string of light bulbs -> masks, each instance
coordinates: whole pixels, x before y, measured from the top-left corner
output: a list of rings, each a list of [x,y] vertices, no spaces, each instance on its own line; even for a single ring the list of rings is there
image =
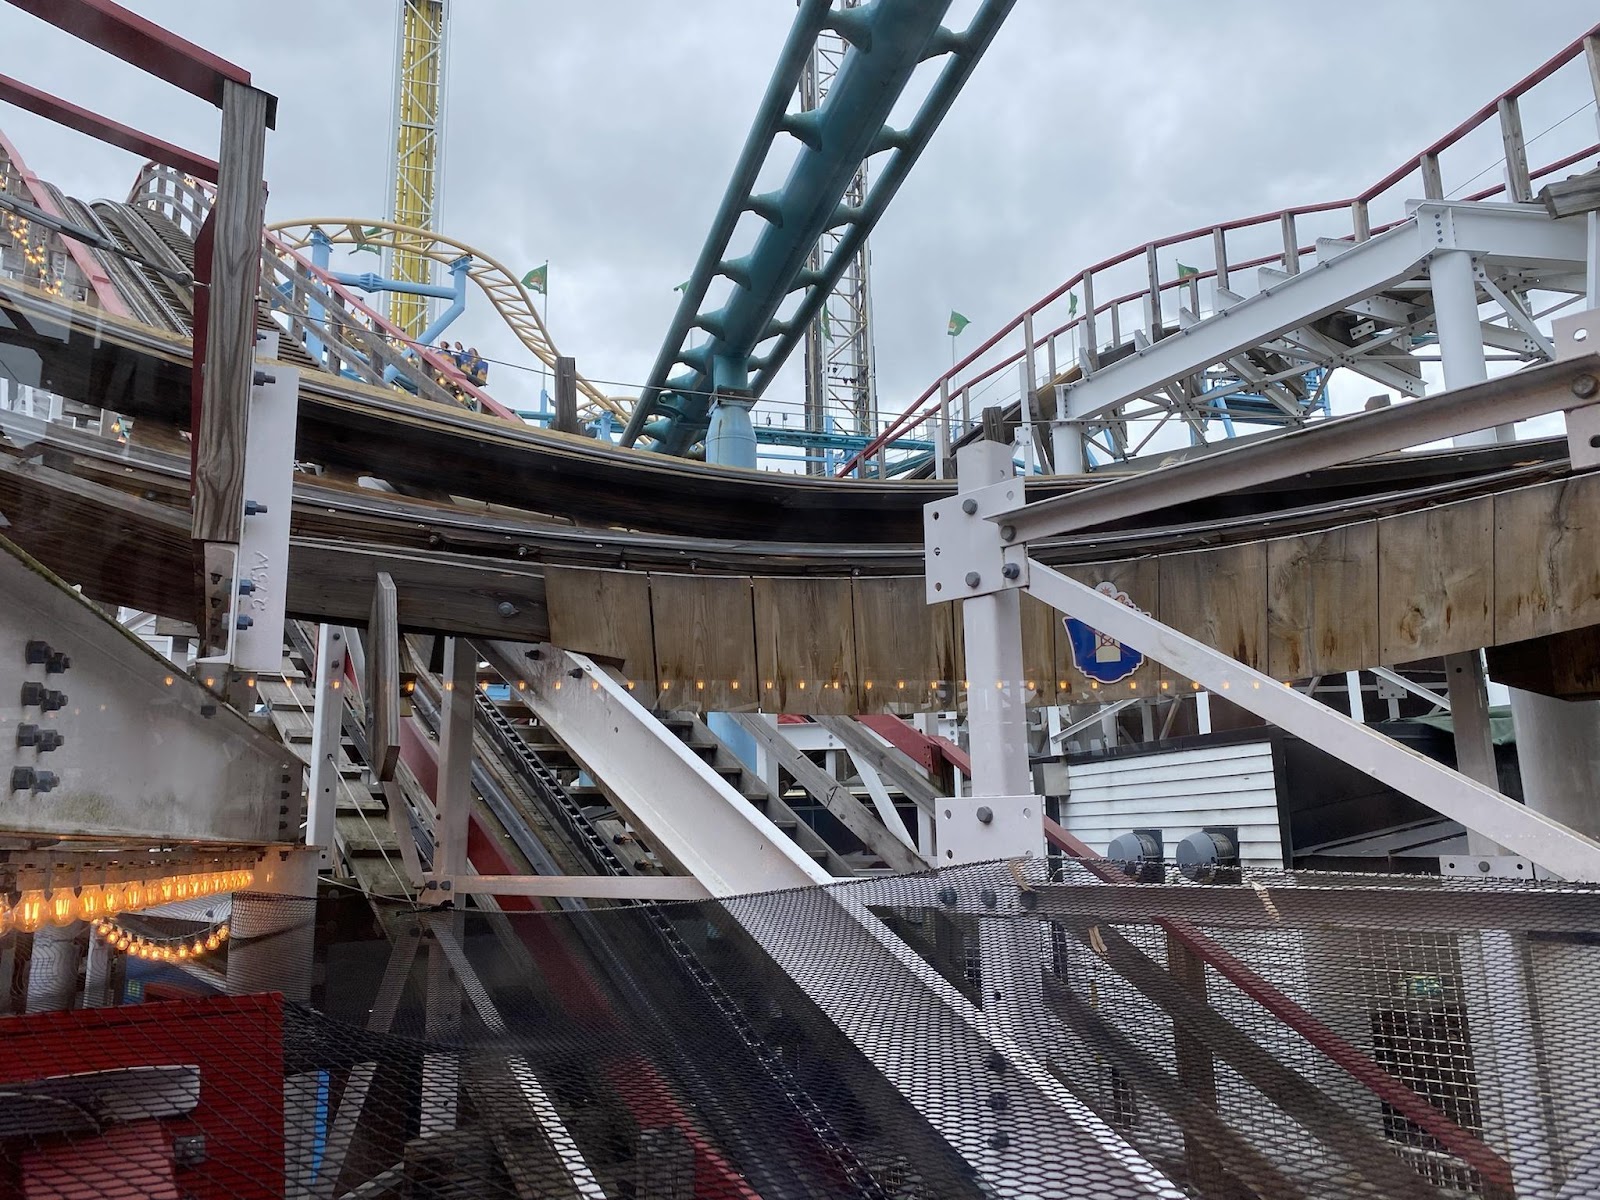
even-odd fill
[[[142,959],[166,962],[193,961],[219,949],[230,937],[230,927],[225,921],[209,927],[206,933],[169,939],[152,939],[127,930],[108,918],[95,924],[95,932],[112,950]]]
[[[79,920],[97,923],[107,921],[123,912],[132,912],[249,887],[255,880],[254,862],[192,872],[154,877],[107,878],[102,882],[74,886],[63,882],[50,887],[39,874],[22,875],[14,902],[9,893],[0,892],[0,933],[12,930],[30,934],[45,926],[65,927]]]

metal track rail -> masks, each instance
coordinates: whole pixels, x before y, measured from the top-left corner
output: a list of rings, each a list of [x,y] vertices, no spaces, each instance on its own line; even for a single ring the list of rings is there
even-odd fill
[[[780,1053],[759,1034],[742,1009],[698,959],[661,905],[627,902],[639,909],[670,952],[722,1015],[834,1161],[856,1195],[888,1200],[890,1194],[875,1180],[867,1167],[856,1158],[823,1112],[785,1064]],[[596,872],[621,879],[630,873],[552,771],[493,702],[481,694],[475,696],[476,713],[491,741],[534,796],[563,824]],[[489,791],[479,788],[487,803],[521,849],[525,838],[532,839],[525,820],[502,792],[493,800]],[[563,908],[576,909],[587,907],[582,900],[562,898]],[[629,985],[638,988],[631,972],[626,972]]]

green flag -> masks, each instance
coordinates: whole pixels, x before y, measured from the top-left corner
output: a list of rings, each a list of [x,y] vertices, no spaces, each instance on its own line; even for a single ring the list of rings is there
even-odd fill
[[[831,340],[831,328],[829,312],[825,304],[821,311],[820,316],[821,335],[824,342]]]
[[[686,292],[689,286],[691,281],[687,280],[675,286],[673,290],[680,293]]]
[[[1075,293],[1069,293],[1069,319],[1075,316],[1078,310],[1079,304],[1079,299]]]
[[[548,261],[545,264],[528,272],[521,280],[522,286],[543,295],[547,295],[548,275]]]
[[[1180,280],[1186,278],[1198,276],[1200,273],[1199,268],[1183,264],[1180,262],[1176,264],[1177,276]]]
[[[957,337],[970,324],[970,320],[955,310],[951,310],[946,332],[950,337]]]

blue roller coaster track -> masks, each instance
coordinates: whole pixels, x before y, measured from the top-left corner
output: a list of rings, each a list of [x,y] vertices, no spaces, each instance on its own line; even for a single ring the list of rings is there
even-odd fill
[[[706,438],[714,407],[747,432],[749,406],[763,393],[798,344],[850,261],[883,214],[1016,1],[984,0],[964,32],[953,32],[941,24],[952,0],[881,0],[849,9],[835,9],[828,0],[800,0],[799,10],[651,375],[623,434],[622,443],[684,456]],[[787,111],[820,31],[838,33],[850,46],[823,104],[807,114]],[[886,123],[919,64],[938,57],[945,62],[910,123],[897,130]],[[799,151],[784,184],[774,192],[753,194],[758,175],[779,138],[796,139]],[[878,154],[887,155],[860,207],[841,204],[844,194],[861,163]],[[730,258],[730,243],[745,212],[755,213],[763,222],[750,253]],[[826,230],[847,230],[820,269],[807,268],[808,255]],[[708,309],[707,294],[719,277],[732,281],[731,295],[719,308]]]

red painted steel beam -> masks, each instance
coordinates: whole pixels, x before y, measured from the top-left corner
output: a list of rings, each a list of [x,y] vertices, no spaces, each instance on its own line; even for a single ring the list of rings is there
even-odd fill
[[[1156,922],[1189,950],[1380,1099],[1428,1133],[1448,1151],[1478,1171],[1488,1182],[1509,1190],[1514,1186],[1509,1164],[1475,1134],[1463,1128],[1220,945],[1194,926],[1162,917]],[[1091,848],[1048,817],[1044,822],[1047,841],[1082,863],[1106,884],[1138,886],[1136,882],[1113,864],[1101,860]]]
[[[251,86],[250,73],[109,0],[7,0],[13,5],[179,88],[220,107],[226,81]],[[268,101],[267,127],[275,128],[276,98]]]
[[[4,75],[0,75],[0,100],[33,112],[59,124],[214,184],[217,179],[218,165],[215,161],[149,135],[109,118],[85,109]]]

